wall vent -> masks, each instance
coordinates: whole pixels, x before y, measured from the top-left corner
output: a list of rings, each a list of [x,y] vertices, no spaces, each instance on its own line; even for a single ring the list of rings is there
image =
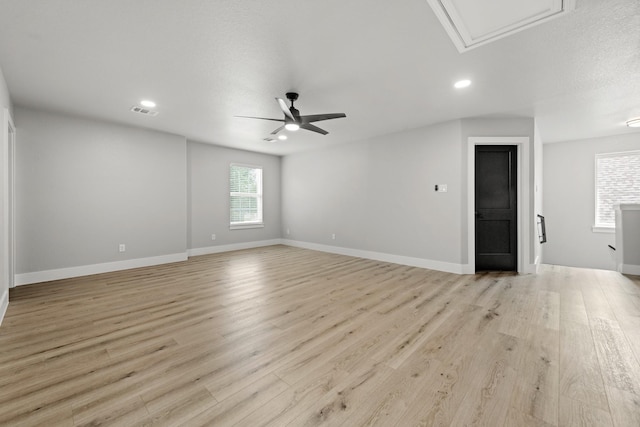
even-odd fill
[[[156,116],[158,113],[158,111],[155,111],[148,108],[136,105],[135,105],[131,107],[130,111],[144,115],[151,116]]]

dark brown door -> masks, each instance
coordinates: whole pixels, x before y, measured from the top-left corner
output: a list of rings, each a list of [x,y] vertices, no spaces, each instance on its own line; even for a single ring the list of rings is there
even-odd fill
[[[517,271],[517,265],[517,187],[517,153],[516,146],[498,145],[500,146],[476,146],[475,156],[475,262],[477,271],[488,270]]]

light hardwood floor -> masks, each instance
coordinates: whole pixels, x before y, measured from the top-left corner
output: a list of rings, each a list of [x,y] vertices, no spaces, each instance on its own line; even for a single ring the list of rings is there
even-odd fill
[[[186,262],[21,287],[11,290],[11,302],[0,331],[0,425],[124,425],[249,426],[366,425],[397,426],[465,425],[508,426],[640,426],[640,278],[604,271],[547,266],[537,275],[488,273],[464,276],[283,246],[271,247],[191,258]]]

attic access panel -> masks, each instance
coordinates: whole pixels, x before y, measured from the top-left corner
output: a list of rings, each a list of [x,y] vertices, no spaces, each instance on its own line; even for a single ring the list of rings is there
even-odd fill
[[[542,23],[565,14],[575,9],[575,0],[427,0],[439,20],[458,49],[461,53],[468,50]]]

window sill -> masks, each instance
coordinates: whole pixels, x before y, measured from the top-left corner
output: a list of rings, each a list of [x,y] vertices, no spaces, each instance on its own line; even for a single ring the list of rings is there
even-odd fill
[[[251,223],[249,224],[231,224],[230,226],[230,230],[247,229],[264,228],[264,223]]]
[[[592,231],[595,233],[614,234],[615,232],[615,227],[609,226],[592,226]]]

